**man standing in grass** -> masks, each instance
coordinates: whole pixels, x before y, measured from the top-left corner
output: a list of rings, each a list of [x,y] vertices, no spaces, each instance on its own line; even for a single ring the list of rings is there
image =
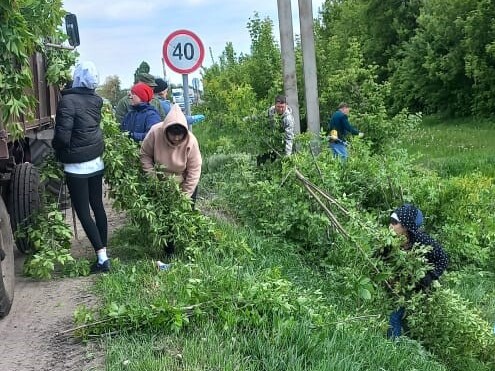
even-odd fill
[[[350,109],[347,103],[341,103],[338,107],[338,109],[332,116],[328,124],[328,129],[330,133],[330,145],[335,157],[339,157],[345,160],[348,156],[346,138],[349,133],[361,137],[365,135],[350,124],[348,117]]]
[[[286,97],[283,95],[278,95],[275,99],[275,105],[271,107],[268,111],[269,120],[271,124],[274,128],[279,130],[284,133],[285,155],[291,155],[293,150],[294,128],[295,125],[291,107],[287,103]]]
[[[287,156],[291,155],[293,150],[294,129],[295,123],[291,108],[287,103],[286,97],[283,95],[277,95],[275,99],[275,105],[270,107],[268,110],[268,118],[272,129],[275,130],[276,134],[283,133],[283,141],[280,143],[274,143],[276,150],[281,150],[280,146],[283,146],[283,152]],[[275,152],[271,151],[257,157],[257,162],[259,166],[269,160],[273,161],[277,156]]]

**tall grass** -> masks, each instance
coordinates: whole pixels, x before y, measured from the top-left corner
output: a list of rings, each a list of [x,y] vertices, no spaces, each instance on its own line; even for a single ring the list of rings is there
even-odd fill
[[[424,117],[421,129],[416,136],[412,137],[406,146],[410,152],[421,156],[420,160],[423,165],[439,172],[444,177],[461,175],[479,172],[488,176],[495,176],[495,120],[482,119],[478,120],[471,118],[467,119],[445,120],[439,117]]]
[[[318,327],[301,317],[274,318],[272,322],[264,322],[258,326],[224,326],[225,318],[207,317],[193,322],[176,334],[168,328],[146,328],[106,339],[107,356],[106,371],[141,370],[145,371],[172,370],[224,370],[269,371],[336,370],[361,371],[385,369],[392,370],[424,370],[440,371],[447,370],[416,342],[411,340],[394,343],[385,338],[383,328],[384,318],[347,321],[336,318],[335,323]],[[265,270],[279,267],[282,271],[281,279],[286,279],[293,283],[293,289],[302,292],[309,287],[310,291],[322,288],[328,301],[339,307],[339,296],[332,292],[332,282],[305,265],[295,247],[279,240],[259,236],[252,230],[218,221],[219,231],[225,242],[225,251],[205,251],[194,262],[209,276],[203,280],[225,280],[225,276],[215,276],[216,266],[230,266],[237,264],[242,278],[244,273],[253,278]],[[157,297],[180,299],[178,293],[187,283],[187,277],[178,267],[186,263],[179,260],[174,261],[176,267],[168,272],[156,272],[152,267],[153,255],[148,255],[130,266],[116,265],[115,272],[98,282],[96,288],[102,296],[103,306],[113,303],[148,303]],[[114,250],[117,256],[135,250],[129,247],[129,236],[133,236],[136,230],[126,228],[112,242],[113,246],[127,245],[121,249]],[[168,280],[159,279],[164,275],[178,275]],[[233,284],[226,281],[219,286],[227,288]],[[249,316],[247,312],[239,311],[237,316]]]
[[[361,334],[354,332],[340,331],[322,334],[318,337],[309,331],[293,327],[290,332],[286,331],[278,334],[267,334],[257,330],[248,336],[242,336],[217,328],[209,323],[193,332],[165,337],[159,333],[123,336],[111,341],[107,351],[107,371],[153,371],[210,370],[227,371],[232,370],[255,371],[283,371],[308,370],[333,371],[406,370],[443,371],[447,370],[432,360],[418,348],[417,344],[405,341],[397,344],[383,342],[376,334]]]

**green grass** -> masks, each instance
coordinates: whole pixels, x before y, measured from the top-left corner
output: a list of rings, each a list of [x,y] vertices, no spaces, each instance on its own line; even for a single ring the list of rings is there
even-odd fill
[[[259,236],[254,231],[219,221],[219,232],[223,237],[223,249],[206,251],[197,258],[194,265],[199,267],[206,287],[218,286],[224,291],[233,290],[228,295],[236,295],[242,291],[242,282],[252,279],[252,285],[262,284],[266,270],[281,269],[281,278],[293,284],[291,291],[300,297],[305,297],[304,289],[311,292],[322,288],[326,300],[331,307],[327,315],[335,316],[326,326],[316,326],[302,316],[290,317],[278,316],[275,312],[258,326],[248,325],[227,326],[224,307],[218,307],[218,312],[194,319],[177,334],[167,326],[156,326],[123,333],[106,339],[107,357],[105,370],[144,370],[148,371],[161,370],[281,370],[339,370],[360,371],[385,369],[392,370],[447,370],[415,341],[407,340],[395,344],[385,338],[385,316],[360,321],[346,320],[350,313],[333,313],[344,301],[326,278],[308,267],[295,247],[282,241]],[[102,306],[106,307],[113,303],[136,305],[144,305],[163,299],[180,303],[185,293],[189,278],[196,277],[186,267],[186,262],[179,260],[174,261],[175,268],[168,272],[157,272],[152,265],[153,253],[143,253],[142,257],[133,254],[139,247],[129,247],[129,240],[136,244],[134,228],[124,227],[112,241],[112,246],[126,246],[114,252],[117,256],[129,253],[139,260],[132,262],[121,256],[123,263],[116,264],[113,273],[104,277],[97,283],[96,288],[102,298]],[[220,274],[227,267],[238,266],[238,278]],[[237,308],[233,315],[242,317],[250,314]],[[263,303],[256,303],[263,310]],[[317,306],[310,304],[317,312]],[[280,294],[273,292],[274,297]]]
[[[199,292],[202,296],[199,300],[210,298],[216,306],[213,311],[206,310],[176,332],[169,324],[141,327],[106,338],[106,371],[211,370],[295,370],[363,370],[441,370],[454,369],[441,363],[417,342],[406,338],[396,343],[389,341],[385,335],[388,311],[387,304],[377,305],[377,316],[355,321],[363,308],[348,307],[354,301],[338,291],[331,275],[325,274],[310,266],[296,246],[285,241],[258,235],[255,231],[232,222],[215,200],[199,206],[217,217],[216,221],[221,244],[196,256],[194,264],[179,257],[169,272],[158,272],[152,262],[162,258],[160,251],[153,251],[143,245],[139,230],[128,226],[119,231],[111,241],[112,257],[120,258],[111,274],[101,278],[95,287],[101,298],[102,308],[107,308],[113,303],[145,306],[155,302],[184,304],[191,301],[190,292]],[[421,162],[446,177],[467,174],[477,171],[489,176],[495,176],[495,122],[455,121],[444,122],[437,118],[425,118],[420,134],[409,143],[410,152],[422,155]],[[480,277],[480,272],[467,270],[449,276],[445,284],[457,291],[479,309],[488,321],[495,321],[494,282],[493,272]],[[318,315],[319,303],[329,307],[319,326],[303,315],[284,316],[275,310],[276,298],[291,304],[296,297],[307,299]],[[266,282],[278,281],[290,284],[290,292],[282,294],[276,291],[266,297],[251,297],[253,306],[237,307],[234,299],[240,294],[245,295]],[[456,369],[488,370],[485,366],[474,362],[468,366]],[[321,292],[324,303],[313,302],[310,293]],[[229,323],[229,317],[244,318],[243,322]],[[257,326],[254,319],[260,311],[264,316]],[[274,278],[266,273],[278,270],[281,276]]]
[[[484,319],[495,325],[495,273],[491,272],[484,272],[472,267],[468,267],[458,272],[451,272],[446,275],[445,283],[448,287],[453,289],[479,309]]]
[[[481,119],[483,120],[467,119],[446,120],[436,117],[426,117],[417,136],[413,137],[406,147],[410,153],[421,155],[421,163],[428,168],[436,170],[443,176],[455,176],[479,172],[488,176],[495,176],[495,120]]]
[[[235,333],[227,332],[208,324],[192,332],[187,332],[180,335],[165,336],[159,333],[123,336],[112,341],[107,350],[107,371],[122,371],[126,370],[141,371],[218,370],[273,371],[316,370],[329,371],[407,370],[438,371],[446,369],[436,363],[414,343],[406,341],[396,344],[383,342],[376,334],[360,334],[343,330],[322,334],[319,338],[309,331],[295,327],[289,332],[283,331],[277,334],[268,334],[256,330],[248,336],[239,336]]]

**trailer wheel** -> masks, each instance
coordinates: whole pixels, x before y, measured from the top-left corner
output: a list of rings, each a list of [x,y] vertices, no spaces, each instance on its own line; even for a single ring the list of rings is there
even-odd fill
[[[12,303],[14,295],[15,274],[14,267],[14,248],[13,250],[14,243],[9,215],[3,199],[0,196],[0,256],[1,260],[0,265],[0,318],[5,316],[9,313]]]
[[[50,194],[55,197],[61,211],[71,207],[71,200],[67,188],[63,179],[48,179],[43,182],[44,189]],[[39,168],[41,168],[47,159],[53,156],[54,152],[53,148],[51,146],[51,141],[42,139],[34,139],[30,141],[29,145],[31,156],[31,162]]]
[[[9,204],[11,219],[12,229],[14,233],[23,225],[33,213],[39,209],[40,205],[40,196],[42,192],[41,188],[39,173],[35,166],[30,163],[23,163],[15,166],[12,174],[9,198]],[[16,238],[16,245],[19,251],[23,253],[27,253],[33,250],[31,245],[26,238]]]

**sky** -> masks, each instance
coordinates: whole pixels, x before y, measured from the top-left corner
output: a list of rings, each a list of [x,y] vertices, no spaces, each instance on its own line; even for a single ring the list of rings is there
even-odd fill
[[[132,86],[134,72],[143,60],[151,66],[150,73],[158,77],[163,77],[162,50],[163,44],[168,35],[177,30],[182,29],[190,30],[200,38],[205,48],[205,55],[203,66],[211,66],[213,60],[217,61],[228,42],[232,42],[236,54],[250,54],[250,38],[247,24],[257,11],[261,19],[268,17],[274,22],[274,36],[278,39],[278,21],[277,0],[181,0],[177,1],[165,0],[121,0],[117,1],[91,0],[64,0],[64,10],[76,14],[77,18],[81,45],[76,48],[79,53],[79,61],[89,60],[94,62],[100,74],[100,84],[104,83],[106,76],[119,75],[122,89]],[[291,0],[294,33],[299,34],[298,0]],[[182,76],[165,67],[165,78],[171,83],[182,84]],[[316,18],[324,0],[312,0],[313,10],[313,18]],[[188,75],[189,84],[195,76],[200,78],[200,69]]]

